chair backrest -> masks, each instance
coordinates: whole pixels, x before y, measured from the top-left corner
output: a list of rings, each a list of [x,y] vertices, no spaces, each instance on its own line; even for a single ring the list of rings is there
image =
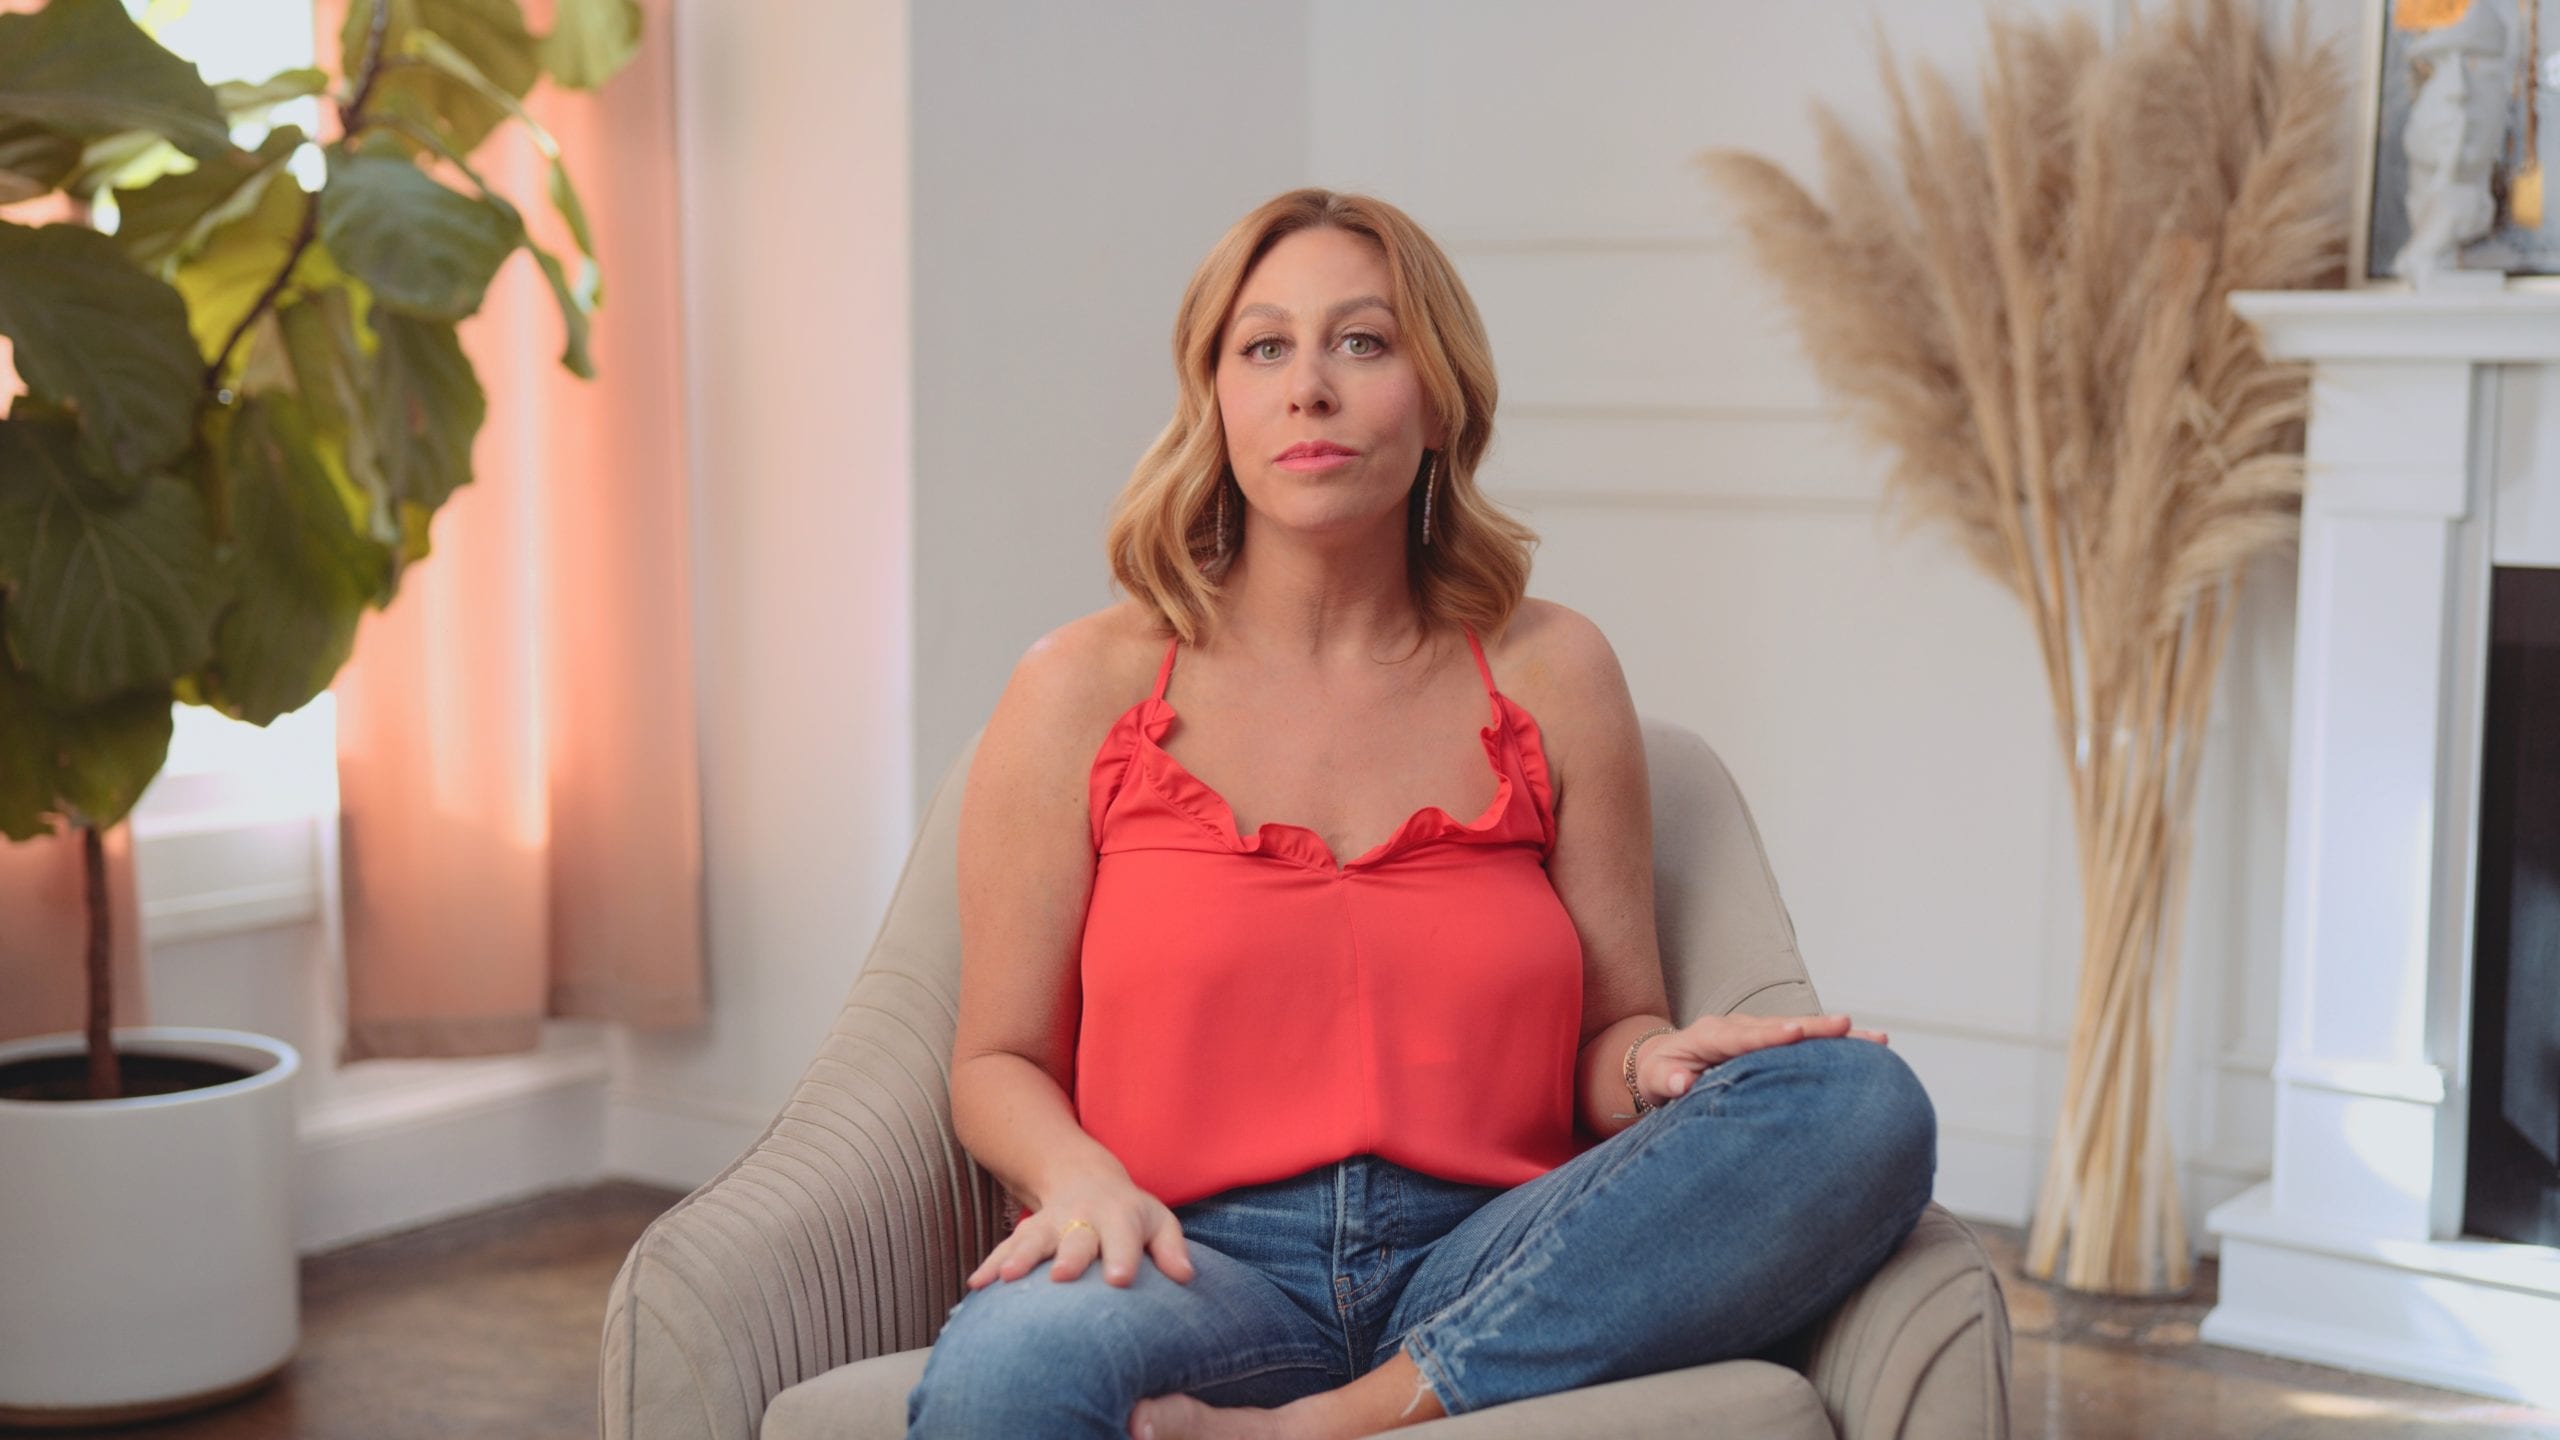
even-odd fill
[[[1646,716],[1643,726],[1653,821],[1657,928],[1674,1020],[1684,1023],[1706,1012],[1810,1016],[1821,1009],[1758,831],[1736,781],[1703,737],[1679,724]],[[972,735],[947,769],[931,802],[865,968],[888,965],[939,994],[952,1021],[938,1038],[947,1052],[956,1024],[960,963],[957,884],[958,817],[969,765],[984,734]]]
[[[1657,931],[1674,1020],[1684,1023],[1702,1014],[1813,1015],[1822,1010],[1759,832],[1736,780],[1706,740],[1691,729],[1666,720],[1642,718],[1653,823]]]

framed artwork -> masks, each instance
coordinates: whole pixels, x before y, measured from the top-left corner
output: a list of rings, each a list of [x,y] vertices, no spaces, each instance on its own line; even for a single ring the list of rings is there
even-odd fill
[[[2355,288],[2411,288],[2402,264],[2479,273],[2486,284],[2503,274],[2510,289],[2560,290],[2560,219],[2546,197],[2545,168],[2560,157],[2560,4],[2550,0],[2364,0],[2360,170],[2350,243],[2348,283]]]

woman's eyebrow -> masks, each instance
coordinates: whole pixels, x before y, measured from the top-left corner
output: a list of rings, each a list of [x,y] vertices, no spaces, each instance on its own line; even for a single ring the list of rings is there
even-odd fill
[[[1387,310],[1391,317],[1394,309],[1383,297],[1366,295],[1339,302],[1327,311],[1326,320],[1330,322],[1359,309],[1373,307]],[[1250,318],[1265,317],[1284,322],[1291,318],[1291,313],[1284,307],[1269,303],[1259,303],[1245,307],[1236,317],[1237,326]]]

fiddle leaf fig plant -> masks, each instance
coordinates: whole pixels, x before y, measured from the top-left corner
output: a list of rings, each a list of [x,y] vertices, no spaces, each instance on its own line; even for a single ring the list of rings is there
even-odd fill
[[[603,295],[587,220],[558,145],[522,104],[538,82],[595,90],[628,63],[642,38],[638,0],[558,0],[549,34],[533,34],[516,0],[349,0],[336,80],[317,68],[213,86],[113,0],[52,0],[39,10],[0,14],[0,206],[60,193],[74,220],[0,224],[0,328],[23,388],[0,417],[0,835],[18,843],[76,828],[89,865],[89,1097],[121,1093],[110,1033],[100,834],[123,820],[166,760],[174,703],[196,703],[260,726],[301,707],[330,685],[350,653],[362,612],[391,603],[407,567],[427,558],[434,514],[464,484],[488,402],[457,334],[515,251],[529,251],[564,319],[563,368],[592,379],[587,327]],[[519,126],[548,162],[546,193],[576,251],[567,261],[534,240],[519,209],[471,165],[472,152],[507,125]],[[340,134],[323,145],[272,112],[314,96],[334,106]]]

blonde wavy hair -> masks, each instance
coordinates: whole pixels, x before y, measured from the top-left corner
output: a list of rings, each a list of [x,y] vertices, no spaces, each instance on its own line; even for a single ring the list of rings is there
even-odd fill
[[[1217,493],[1231,472],[1215,388],[1221,336],[1230,310],[1253,268],[1281,238],[1303,230],[1330,226],[1367,238],[1384,256],[1400,333],[1446,434],[1440,491],[1432,501],[1432,544],[1420,543],[1421,472],[1409,491],[1406,553],[1414,600],[1426,626],[1463,621],[1485,636],[1500,634],[1524,596],[1537,534],[1478,491],[1474,472],[1490,444],[1498,386],[1481,316],[1447,256],[1406,213],[1379,198],[1303,187],[1271,198],[1231,227],[1197,268],[1181,301],[1172,334],[1178,392],[1175,415],[1140,460],[1112,506],[1105,540],[1115,588],[1149,605],[1164,628],[1195,644],[1219,620],[1223,578],[1234,552],[1221,558],[1216,531]]]

